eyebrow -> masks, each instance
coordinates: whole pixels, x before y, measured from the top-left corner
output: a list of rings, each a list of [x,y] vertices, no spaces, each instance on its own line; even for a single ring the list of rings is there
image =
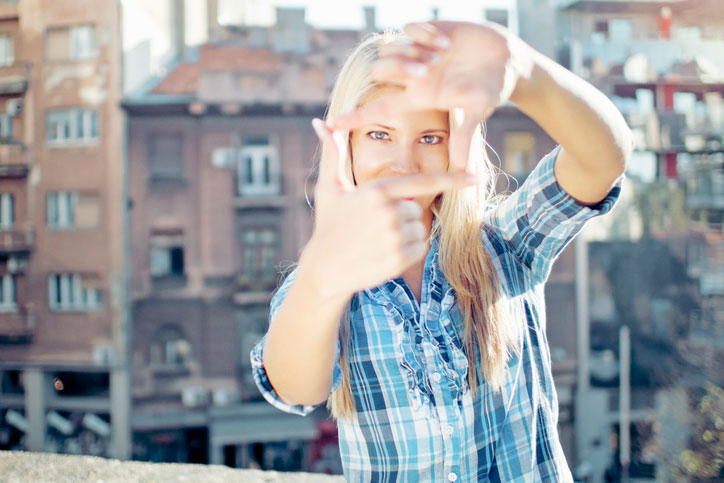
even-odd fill
[[[448,134],[448,130],[441,128],[434,128],[432,129],[428,129],[421,132],[421,134],[425,134],[437,132],[441,132],[447,134]],[[392,127],[380,124],[373,124],[373,126],[376,126],[389,131],[396,131],[396,129]]]

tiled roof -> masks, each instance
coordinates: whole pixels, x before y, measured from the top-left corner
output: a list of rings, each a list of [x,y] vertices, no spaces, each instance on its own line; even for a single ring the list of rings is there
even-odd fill
[[[283,61],[283,55],[264,48],[255,48],[232,46],[220,46],[209,44],[200,47],[198,62],[192,63],[182,62],[170,73],[152,90],[150,94],[196,94],[203,73],[211,71],[242,72],[271,73],[281,69]]]

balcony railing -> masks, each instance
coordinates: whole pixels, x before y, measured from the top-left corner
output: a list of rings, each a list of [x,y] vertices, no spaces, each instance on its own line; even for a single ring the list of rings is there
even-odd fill
[[[30,76],[30,72],[31,64],[27,63],[15,63],[15,64],[0,67],[0,94],[10,95],[17,94],[21,94],[25,93],[28,87],[28,80]]]
[[[0,309],[0,342],[25,343],[32,341],[35,330],[36,323],[34,311],[31,305],[27,305],[16,310]]]
[[[269,302],[272,294],[277,285],[276,274],[272,273],[255,271],[242,271],[237,274],[236,281],[236,292],[234,295],[234,299],[237,304],[243,305]]]
[[[17,142],[9,141],[5,138],[0,138],[0,177],[25,177],[29,173],[30,167],[30,152],[24,144]]]
[[[0,253],[9,253],[29,251],[33,249],[34,245],[34,230],[32,226],[26,226],[28,227],[0,231]]]

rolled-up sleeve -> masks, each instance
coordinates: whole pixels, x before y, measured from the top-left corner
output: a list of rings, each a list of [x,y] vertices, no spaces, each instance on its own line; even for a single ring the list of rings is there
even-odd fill
[[[542,159],[520,187],[493,210],[489,221],[505,241],[518,259],[530,269],[534,280],[538,282],[545,281],[556,258],[590,219],[608,212],[612,209],[619,197],[624,176],[619,177],[606,197],[596,205],[584,205],[573,198],[560,186],[554,175],[554,165],[561,148],[559,145]]]
[[[318,406],[310,405],[291,405],[283,401],[276,392],[270,382],[263,364],[263,353],[266,334],[252,349],[250,353],[251,364],[254,381],[264,398],[275,407],[285,412],[305,416],[314,410]],[[293,282],[296,275],[296,269],[288,276],[271,299],[269,320],[271,324],[282,302]],[[341,346],[339,341],[337,341],[335,364],[333,372],[333,382],[330,394],[338,388],[341,382],[342,376],[339,360]]]

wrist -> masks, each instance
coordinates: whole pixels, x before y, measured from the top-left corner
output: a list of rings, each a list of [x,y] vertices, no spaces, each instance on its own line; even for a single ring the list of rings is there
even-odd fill
[[[301,277],[304,281],[320,298],[323,303],[344,304],[351,298],[354,293],[344,289],[337,281],[339,279],[334,275],[339,273],[344,268],[333,266],[325,252],[313,236],[302,251],[299,262],[298,274],[297,279]]]
[[[544,65],[546,58],[540,53],[524,42],[520,39],[513,39],[511,42],[511,56],[510,67],[513,71],[516,78],[516,82],[510,97],[510,101],[516,104],[521,110],[525,111],[526,105],[541,100],[541,93],[545,92],[545,83],[547,78]]]

